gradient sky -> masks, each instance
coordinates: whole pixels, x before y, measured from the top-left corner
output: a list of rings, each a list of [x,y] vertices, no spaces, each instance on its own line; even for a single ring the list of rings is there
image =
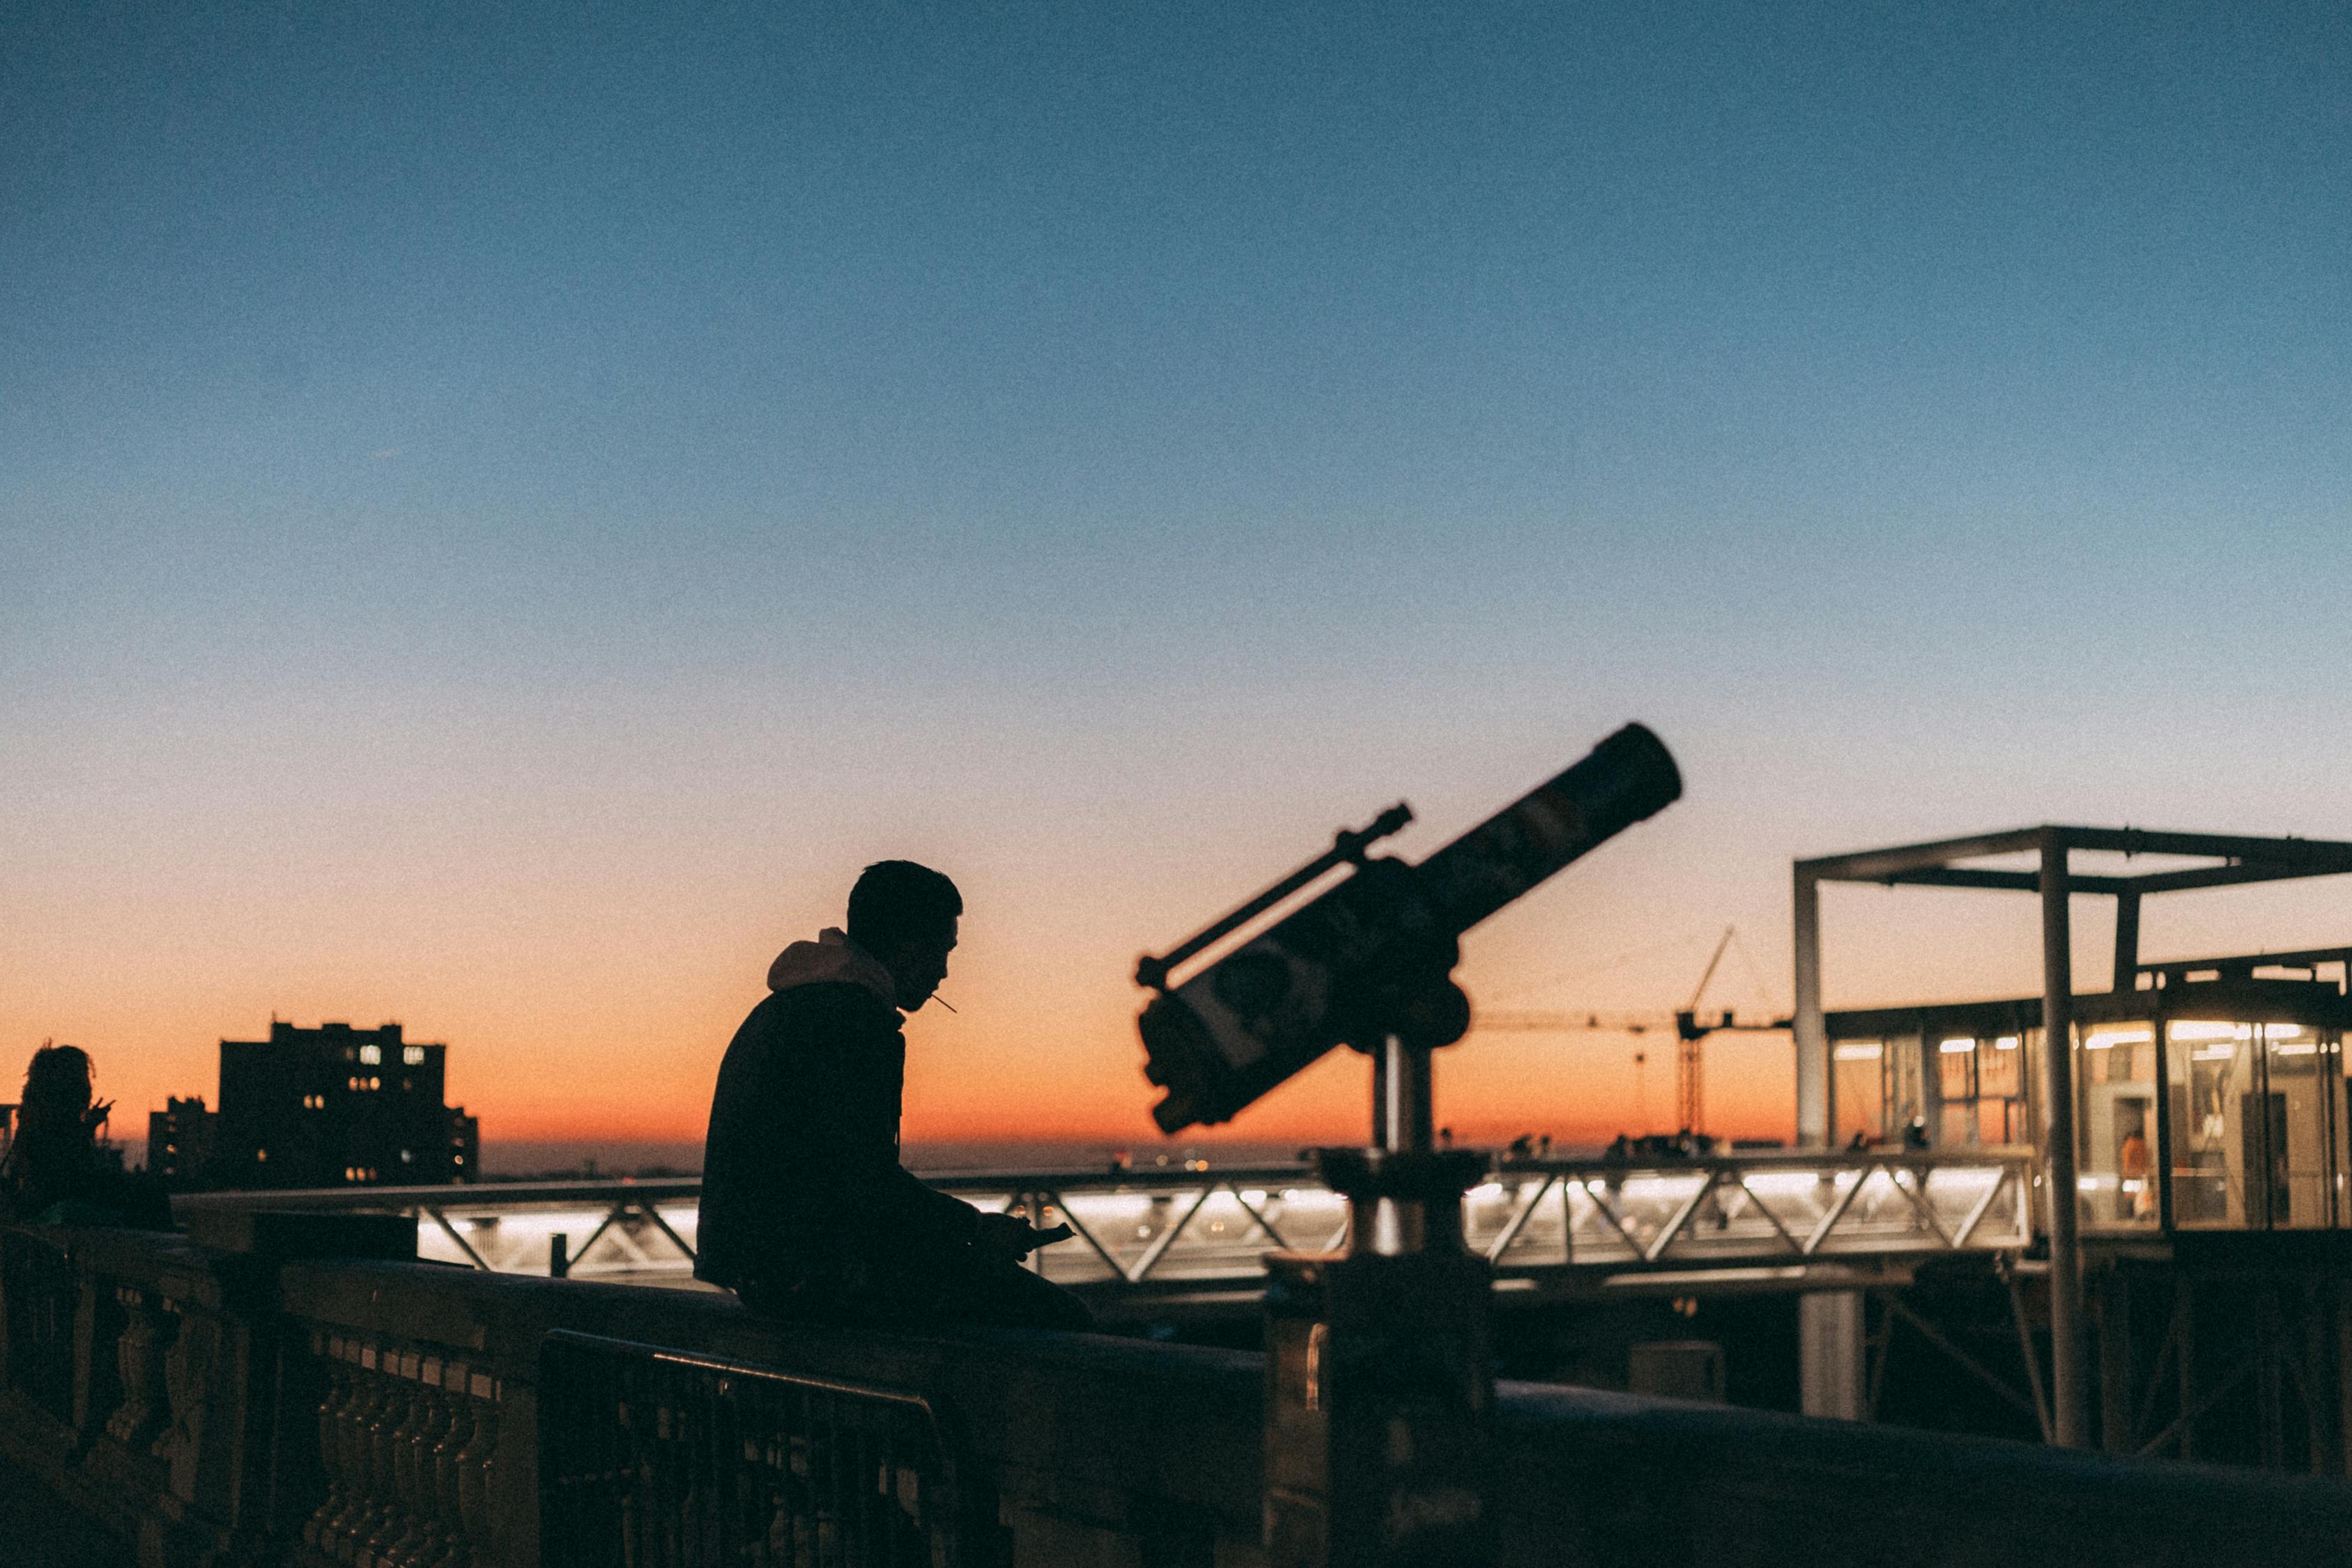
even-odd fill
[[[49,1037],[89,1047],[133,1136],[166,1092],[212,1089],[215,1042],[293,1019],[398,1020],[452,1047],[451,1083],[494,1138],[697,1138],[717,1059],[779,945],[832,921],[859,865],[904,855],[949,869],[970,905],[948,999],[912,1025],[909,1137],[1150,1137],[1129,968],[1396,797],[1413,803],[1417,857],[1639,717],[1678,752],[1687,797],[1473,934],[1464,979],[1488,1005],[1665,1009],[1683,1001],[1720,928],[1737,921],[1763,978],[1727,964],[1721,1001],[1786,1006],[1790,858],[2048,819],[2352,837],[2352,702],[2340,647],[2352,566],[2352,22],[2340,5],[906,6],[650,5],[592,21],[577,6],[8,4],[0,32],[0,1071]],[[1831,1003],[2032,988],[2031,900],[1860,891],[1830,897]],[[1643,1120],[1625,1037],[1475,1039],[1441,1064],[1441,1118],[1475,1131],[1601,1135]],[[2159,902],[2150,953],[2352,938],[2341,886]],[[1786,1042],[1725,1043],[1709,1089],[1726,1131],[1787,1130]],[[1267,1100],[1234,1131],[1279,1138],[1352,1133],[1360,1068],[1339,1059]],[[1649,1121],[1669,1106],[1663,1057],[1649,1067]]]

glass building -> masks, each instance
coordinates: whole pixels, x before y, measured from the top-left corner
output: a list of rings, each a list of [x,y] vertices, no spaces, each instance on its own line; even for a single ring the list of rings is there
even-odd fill
[[[2352,1163],[2342,1037],[2352,1006],[2339,980],[2257,975],[2249,958],[2200,973],[2178,965],[2148,972],[2134,991],[2075,996],[2070,1029],[2078,1221],[2084,1234],[2198,1229],[2352,1229]],[[1943,1150],[2042,1144],[2042,999],[2023,999],[1843,1011],[1825,1015],[1838,1141]]]

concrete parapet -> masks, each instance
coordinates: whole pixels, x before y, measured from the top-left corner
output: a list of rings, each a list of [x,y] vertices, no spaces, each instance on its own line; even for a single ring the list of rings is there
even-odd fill
[[[146,1563],[471,1563],[478,1568],[528,1568],[541,1562],[541,1345],[557,1329],[798,1373],[913,1389],[951,1412],[1000,1527],[990,1552],[1011,1564],[1129,1563],[1163,1568],[1260,1568],[1263,1362],[1258,1355],[1097,1337],[982,1330],[925,1338],[763,1322],[724,1296],[499,1275],[408,1262],[229,1252],[136,1232],[0,1231],[0,1453],[124,1539]],[[1540,1385],[1499,1389],[1495,1499],[1507,1565],[1870,1564],[2289,1564],[2341,1563],[2352,1536],[2352,1485],[2098,1456]]]

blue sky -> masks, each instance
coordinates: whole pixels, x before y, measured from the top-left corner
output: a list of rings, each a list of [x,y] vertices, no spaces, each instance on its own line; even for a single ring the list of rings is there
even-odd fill
[[[649,6],[611,20],[562,7],[8,6],[0,16],[0,803],[21,828],[1,1037],[239,1030],[224,996],[451,1009],[451,1031],[513,1029],[400,973],[402,955],[442,944],[526,976],[587,927],[637,934],[597,971],[681,1030],[717,933],[803,924],[860,859],[911,839],[977,868],[1019,928],[996,962],[1067,1004],[1046,1032],[1092,1041],[1129,1005],[1124,963],[1275,872],[1338,820],[1412,795],[1433,844],[1637,715],[1675,744],[1694,784],[1686,806],[1474,953],[1503,976],[1639,932],[1737,919],[1780,952],[1790,856],[2051,817],[2352,837],[2346,685],[2334,675],[2352,532],[2352,23],[2339,7],[1391,6]],[[300,910],[257,943],[194,941],[229,908]],[[1124,1038],[1096,1045],[1103,1075],[1132,1072]]]

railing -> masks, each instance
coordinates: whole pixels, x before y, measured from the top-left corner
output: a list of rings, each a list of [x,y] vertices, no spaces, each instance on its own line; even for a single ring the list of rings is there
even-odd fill
[[[6,1384],[64,1429],[74,1421],[76,1315],[79,1300],[79,1284],[66,1250],[58,1242],[34,1231],[0,1230],[0,1294],[5,1300]]]
[[[542,1561],[590,1568],[842,1563],[879,1568],[988,1568],[1002,1543],[995,1521],[969,1507],[971,1464],[934,1403],[919,1394],[559,1330],[547,1335],[541,1354]]]
[[[0,1270],[7,1386],[0,1391],[0,1458],[156,1562],[448,1568],[694,1563],[730,1512],[745,1526],[728,1562],[805,1561],[850,1568],[916,1550],[1027,1568],[1077,1563],[1261,1563],[1265,1361],[1252,1353],[1076,1335],[979,1331],[921,1337],[766,1323],[726,1296],[539,1279],[411,1263],[234,1254],[158,1235],[13,1232],[50,1251],[42,1265]],[[1493,1487],[1500,1568],[1800,1561],[1823,1568],[1916,1561],[1969,1568],[2129,1562],[2137,1568],[2340,1566],[2352,1530],[2352,1489],[2340,1482],[2127,1461],[2028,1446],[1508,1383],[1497,1388]],[[58,1257],[72,1277],[71,1422],[62,1423],[16,1383],[23,1359],[52,1349],[36,1296],[59,1290]]]
[[[2032,1241],[2031,1163],[2021,1152],[1759,1154],[1678,1163],[1507,1162],[1465,1197],[1466,1241],[1494,1264],[1507,1291],[1656,1274],[1897,1264],[1939,1254],[2020,1251]],[[1188,1299],[1238,1298],[1255,1289],[1267,1247],[1334,1250],[1347,1244],[1346,1204],[1301,1165],[1221,1169],[938,1174],[932,1184],[982,1206],[1071,1225],[1076,1241],[1035,1254],[1032,1267],[1103,1304],[1132,1300],[1168,1310]],[[655,1284],[683,1282],[691,1273],[698,1182],[666,1181],[210,1195],[181,1199],[183,1207],[241,1204],[404,1212],[417,1220],[419,1257],[501,1272],[549,1274],[561,1249],[571,1276]]]
[[[178,1563],[236,1555],[267,1531],[268,1499],[247,1493],[216,1458],[240,1437],[216,1394],[236,1363],[257,1349],[251,1328],[236,1318],[233,1283],[215,1268],[216,1257],[177,1237],[149,1233],[29,1227],[0,1229],[0,1297],[5,1297],[0,1403],[15,1418],[5,1452],[20,1465],[68,1467],[81,1486],[112,1499],[121,1518],[152,1518],[147,1531],[160,1557]]]
[[[313,1327],[307,1335],[312,1372],[326,1374],[315,1413],[318,1455],[326,1493],[300,1527],[303,1547],[315,1563],[357,1563],[362,1568],[412,1568],[494,1561],[499,1522],[488,1500],[504,1391],[500,1378],[445,1352],[394,1348],[377,1337]]]

